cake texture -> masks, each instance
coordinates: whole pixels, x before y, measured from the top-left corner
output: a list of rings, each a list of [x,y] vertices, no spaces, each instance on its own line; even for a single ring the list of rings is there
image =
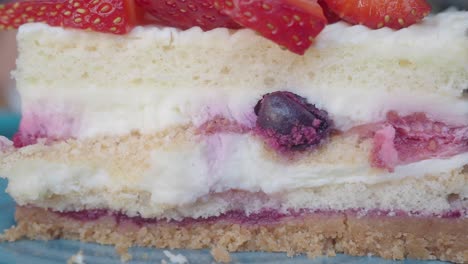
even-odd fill
[[[372,30],[363,26],[340,22],[326,26],[303,57],[290,52],[246,29],[235,30],[223,28],[204,31],[196,27],[185,30],[153,26],[137,27],[125,35],[113,35],[54,27],[39,23],[22,25],[18,33],[19,56],[14,74],[22,100],[22,119],[19,130],[12,141],[0,138],[0,174],[9,180],[7,191],[17,202],[17,225],[4,234],[6,240],[68,238],[115,245],[120,249],[135,245],[163,248],[212,248],[216,251],[270,251],[313,256],[343,253],[362,256],[375,255],[392,259],[440,259],[465,264],[468,260],[468,103],[466,95],[468,84],[468,12],[451,11],[431,16],[419,23],[397,31],[387,28]]]

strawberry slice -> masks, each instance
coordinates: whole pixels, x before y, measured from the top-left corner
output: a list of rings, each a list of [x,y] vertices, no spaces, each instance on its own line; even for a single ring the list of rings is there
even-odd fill
[[[235,21],[241,25],[254,30],[261,34],[261,35],[294,52],[301,55],[305,53],[316,37],[326,25],[327,21],[317,0],[215,0],[214,6],[229,16]]]
[[[341,20],[342,19],[331,10],[330,9],[326,3],[325,0],[318,0],[318,2],[322,8],[325,16],[327,18],[328,24],[332,24],[337,22]]]
[[[331,10],[344,20],[353,24],[362,24],[371,28],[375,29],[383,27],[387,27],[395,29],[399,29],[407,27],[420,21],[431,12],[431,8],[426,0],[325,0],[326,3]]]
[[[187,29],[196,26],[198,26],[204,30],[209,30],[220,27],[235,29],[242,28],[239,24],[235,22],[228,16],[215,9],[211,0],[186,0],[182,1],[176,0],[136,0],[136,3],[151,15],[151,19],[153,23],[165,26],[175,27],[183,29]]]
[[[136,7],[133,0],[69,0],[65,1],[43,0],[27,0],[0,5],[0,29],[9,29],[18,28],[20,25],[31,22],[43,22],[53,26],[59,26],[83,29],[87,29],[100,32],[119,34],[124,34],[130,31],[134,26],[143,22],[143,12]]]

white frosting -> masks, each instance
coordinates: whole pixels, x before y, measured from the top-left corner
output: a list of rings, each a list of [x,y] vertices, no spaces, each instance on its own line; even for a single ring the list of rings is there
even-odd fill
[[[369,164],[359,162],[350,164],[337,163],[333,160],[312,165],[302,161],[283,163],[268,158],[263,154],[261,143],[248,135],[218,134],[196,145],[175,150],[161,149],[153,151],[150,166],[142,177],[133,178],[125,181],[108,176],[109,172],[97,167],[83,167],[79,165],[67,164],[37,160],[29,160],[19,161],[8,173],[9,183],[8,192],[24,201],[40,199],[55,194],[86,193],[92,191],[118,192],[124,190],[146,191],[150,193],[152,203],[159,205],[180,205],[190,203],[211,192],[221,192],[232,189],[238,189],[252,192],[261,191],[270,194],[292,191],[296,189],[343,183],[360,183],[373,184],[401,179],[407,177],[419,177],[449,172],[468,163],[468,152],[446,159],[434,159],[421,161],[396,167],[394,172],[384,172],[371,168]]]

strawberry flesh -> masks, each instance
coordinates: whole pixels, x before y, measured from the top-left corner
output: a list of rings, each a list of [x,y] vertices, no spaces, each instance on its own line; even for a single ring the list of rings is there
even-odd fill
[[[325,0],[318,0],[318,2],[322,8],[325,16],[327,18],[328,24],[332,24],[337,22],[341,20],[341,18],[330,9],[326,3]]]
[[[327,21],[319,4],[314,0],[238,0],[234,1],[228,0],[215,0],[215,7],[227,14],[235,21],[243,26],[254,30],[263,36],[292,51],[298,54],[304,54],[316,37],[326,25]]]
[[[130,31],[136,25],[141,23],[142,19],[142,12],[138,10],[133,1],[134,0],[79,0],[57,1],[48,0],[46,1],[28,0],[0,5],[0,29],[10,29],[17,28],[23,24],[33,22],[43,22],[53,26],[59,26],[82,29],[88,29],[94,31],[118,34],[124,34]]]
[[[388,27],[398,29],[411,25],[421,20],[432,10],[426,0],[269,0],[112,0],[62,0],[58,1],[48,0],[25,0],[0,5],[0,30],[17,28],[23,24],[31,22],[45,22],[52,26],[58,26],[118,34],[128,33],[134,26],[143,24],[152,23],[184,29],[199,25],[203,30],[209,30],[220,27],[235,29],[243,27],[253,29],[266,38],[295,53],[303,55],[327,23],[333,23],[341,19],[354,24],[363,24],[371,28]]]
[[[165,26],[176,27],[182,29],[187,29],[196,26],[198,26],[204,30],[210,30],[216,28],[222,27],[234,29],[238,29],[242,27],[228,16],[215,9],[211,0],[188,0],[184,1],[172,0],[136,0],[136,3],[147,11],[151,16],[151,20],[156,24]]]
[[[329,8],[342,19],[353,24],[362,24],[368,27],[375,29],[386,27],[397,29],[405,28],[420,21],[431,12],[431,8],[426,0],[342,0],[324,0]]]

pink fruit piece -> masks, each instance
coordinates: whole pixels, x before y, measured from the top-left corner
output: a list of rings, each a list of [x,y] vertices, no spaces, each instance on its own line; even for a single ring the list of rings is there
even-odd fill
[[[374,146],[371,155],[371,161],[374,167],[385,168],[392,172],[396,166],[433,158],[446,158],[468,151],[468,126],[448,124],[432,119],[424,113],[415,113],[406,116],[402,116],[391,110],[387,115],[386,121],[381,124],[381,128],[375,131],[374,138]]]

